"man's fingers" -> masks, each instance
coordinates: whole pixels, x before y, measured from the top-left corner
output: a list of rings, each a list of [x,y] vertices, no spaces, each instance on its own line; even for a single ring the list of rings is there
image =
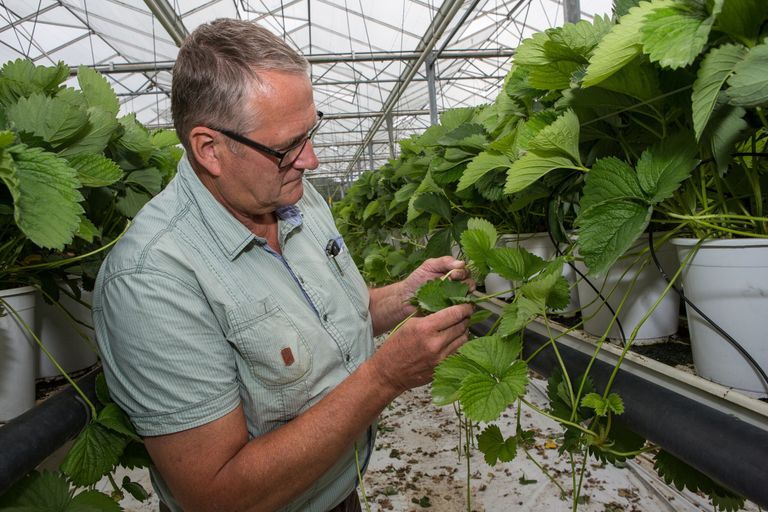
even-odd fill
[[[470,304],[461,304],[448,307],[430,315],[428,318],[440,325],[439,330],[445,330],[468,319],[472,314],[475,308]]]
[[[445,348],[442,354],[443,359],[453,354],[462,346],[469,340],[469,333],[467,329],[463,333],[451,341]]]
[[[452,272],[450,278],[454,279],[453,275],[463,275],[466,264],[464,261],[456,259],[452,256],[441,256],[443,257],[429,259],[424,262],[422,268],[430,272],[443,275],[449,272]]]

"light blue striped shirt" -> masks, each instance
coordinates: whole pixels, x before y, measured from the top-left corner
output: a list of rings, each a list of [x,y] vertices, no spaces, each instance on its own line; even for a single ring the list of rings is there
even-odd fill
[[[325,251],[329,240],[340,238],[326,203],[305,179],[303,197],[294,207],[279,211],[278,229],[282,255],[270,250],[265,239],[255,236],[211,196],[184,157],[176,177],[165,190],[144,207],[125,236],[116,244],[103,264],[95,286],[93,316],[111,397],[127,412],[141,436],[155,436],[190,429],[218,419],[243,404],[250,437],[260,436],[286,423],[317,402],[371,356],[374,349],[367,287],[346,249],[332,259]],[[327,511],[351,492],[357,483],[353,450],[348,451],[313,487],[284,510]],[[159,474],[152,472],[159,495],[173,509],[179,510]],[[364,461],[372,439],[357,440]]]

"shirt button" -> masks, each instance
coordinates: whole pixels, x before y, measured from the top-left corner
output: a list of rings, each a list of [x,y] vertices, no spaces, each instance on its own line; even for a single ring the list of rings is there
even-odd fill
[[[328,318],[328,315],[327,314],[323,314],[322,319],[325,322],[327,322]]]
[[[351,358],[351,356],[348,352],[348,354],[346,354],[346,362],[350,362]]]
[[[303,277],[299,276],[298,275],[298,279],[301,284],[305,284],[304,283]]]

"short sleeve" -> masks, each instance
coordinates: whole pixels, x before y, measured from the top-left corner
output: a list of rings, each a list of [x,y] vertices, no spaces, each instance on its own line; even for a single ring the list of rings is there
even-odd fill
[[[103,282],[93,313],[98,341],[112,398],[127,412],[140,435],[153,436],[177,432],[209,423],[234,410],[240,402],[235,357],[231,347],[226,340],[221,327],[203,294],[193,286],[167,274],[147,270],[140,272],[127,272],[115,275]]]

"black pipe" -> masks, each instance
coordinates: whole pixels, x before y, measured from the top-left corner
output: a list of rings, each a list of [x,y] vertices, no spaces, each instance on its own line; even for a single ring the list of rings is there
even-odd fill
[[[8,423],[0,429],[0,496],[4,493],[16,482],[35,468],[62,445],[79,434],[91,420],[90,409],[70,385],[68,387]],[[96,400],[95,381],[97,374],[102,371],[99,367],[77,380],[78,386],[91,401]]]
[[[763,429],[713,408],[628,372],[620,369],[611,388],[624,399],[625,412],[616,419],[625,426],[685,462],[721,485],[738,493],[762,507],[768,507],[768,425]],[[570,375],[577,376],[584,373],[591,357],[575,349],[558,343],[558,350]],[[532,369],[546,376],[560,367],[550,346],[542,351],[528,363]],[[590,376],[598,389],[604,389],[614,369],[613,365],[596,359],[590,371]],[[523,356],[527,358],[544,344],[550,343],[549,337],[526,329]],[[494,321],[493,316],[472,330],[481,336]]]

